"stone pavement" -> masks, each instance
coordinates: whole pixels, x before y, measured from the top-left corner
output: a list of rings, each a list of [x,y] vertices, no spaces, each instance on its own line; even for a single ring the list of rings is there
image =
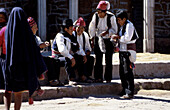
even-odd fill
[[[93,95],[85,97],[70,98],[68,97],[61,98],[48,100],[36,101],[35,100],[33,105],[29,105],[28,102],[23,102],[22,105],[21,110],[169,110],[170,106],[170,91],[162,90],[140,90],[138,94],[136,95],[135,95],[134,99],[129,100],[123,99],[117,96],[113,95]],[[2,104],[0,104],[0,110],[4,110],[4,105]],[[14,103],[11,104],[11,109],[9,110],[14,110]]]

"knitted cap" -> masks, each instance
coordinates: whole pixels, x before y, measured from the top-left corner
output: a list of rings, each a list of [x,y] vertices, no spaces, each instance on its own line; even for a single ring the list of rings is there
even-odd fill
[[[84,26],[85,28],[86,24],[83,18],[81,17],[76,21],[75,25],[78,26]]]
[[[33,27],[36,23],[32,17],[29,17],[27,20],[31,28]]]
[[[107,1],[100,1],[96,9],[105,10],[109,10],[110,8],[110,3]]]

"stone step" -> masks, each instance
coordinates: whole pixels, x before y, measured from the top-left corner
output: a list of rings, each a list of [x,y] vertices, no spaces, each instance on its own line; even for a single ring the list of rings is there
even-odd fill
[[[112,82],[110,83],[95,83],[89,84],[85,83],[81,83],[77,85],[67,85],[60,87],[51,87],[43,86],[42,89],[46,91],[45,92],[44,95],[40,96],[37,96],[36,92],[33,96],[34,100],[47,100],[59,98],[66,97],[84,97],[92,95],[114,95],[118,94],[121,90],[122,88],[120,82],[120,80],[112,80]],[[161,79],[135,79],[135,93],[136,93],[141,89],[157,89],[170,90],[170,78],[165,79],[165,78]],[[4,90],[0,90],[0,103],[3,103],[3,100]],[[25,92],[23,96],[23,101],[27,101],[28,99],[28,93]]]

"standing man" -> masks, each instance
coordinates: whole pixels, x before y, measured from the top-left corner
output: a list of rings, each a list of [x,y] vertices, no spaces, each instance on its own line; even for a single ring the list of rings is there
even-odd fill
[[[121,82],[123,88],[120,94],[118,95],[122,96],[127,99],[133,98],[134,92],[134,79],[133,70],[134,66],[133,62],[135,62],[136,58],[136,45],[135,43],[138,38],[138,35],[133,24],[133,23],[128,20],[128,16],[126,12],[122,10],[118,10],[116,13],[116,16],[118,23],[120,26],[119,36],[115,37],[117,36],[113,37],[116,39],[119,38],[120,46],[119,56],[120,62],[119,71]]]
[[[107,1],[100,1],[96,9],[97,9],[97,12],[93,15],[92,20],[90,23],[89,28],[89,33],[92,40],[92,45],[94,42],[94,51],[96,58],[95,66],[94,69],[94,73],[95,81],[98,82],[103,82],[103,68],[102,63],[103,53],[105,53],[105,58],[106,64],[105,73],[104,77],[107,83],[110,83],[112,79],[112,58],[114,47],[111,41],[110,40],[110,36],[114,34],[117,34],[117,26],[116,19],[114,14],[108,11],[110,8],[110,3]]]
[[[81,16],[79,19],[75,21],[75,31],[73,33],[74,37],[75,35],[80,46],[84,51],[86,55],[87,59],[87,63],[85,63],[85,68],[84,70],[86,74],[87,80],[85,81],[89,82],[92,82],[92,77],[91,79],[94,63],[94,57],[92,56],[90,56],[91,50],[92,52],[91,46],[89,42],[89,36],[85,31],[86,24],[83,18]]]

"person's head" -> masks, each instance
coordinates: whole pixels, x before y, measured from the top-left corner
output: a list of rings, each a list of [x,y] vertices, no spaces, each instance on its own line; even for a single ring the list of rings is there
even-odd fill
[[[0,8],[0,28],[6,25],[6,24],[8,20],[7,14],[4,8]]]
[[[127,14],[124,10],[120,9],[118,11],[117,9],[116,15],[117,21],[120,26],[123,26],[127,20],[128,19],[128,15]]]
[[[76,27],[76,31],[78,35],[81,35],[85,29],[86,24],[83,18],[81,17],[76,21],[75,25]]]
[[[73,29],[73,21],[70,19],[65,19],[63,22],[62,26],[63,30],[64,31],[71,35],[72,35]]]
[[[34,35],[35,35],[38,30],[37,24],[36,24],[35,20],[31,17],[30,16],[27,20],[31,28]]]
[[[106,11],[110,9],[110,3],[107,1],[100,1],[96,9],[97,9],[98,14],[100,18],[104,18],[106,15]]]

